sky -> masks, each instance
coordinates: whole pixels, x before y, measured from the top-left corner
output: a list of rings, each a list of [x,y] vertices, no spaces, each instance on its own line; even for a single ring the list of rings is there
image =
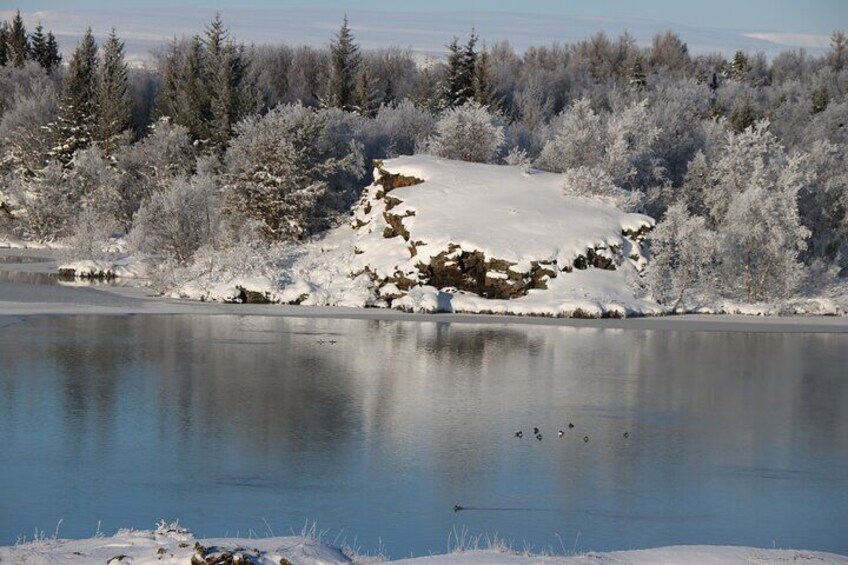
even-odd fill
[[[826,48],[833,29],[848,29],[848,0],[421,0],[414,2],[399,0],[319,0],[308,2],[293,0],[0,0],[0,18],[19,8],[30,26],[40,21],[56,33],[64,50],[70,50],[84,29],[90,25],[96,34],[105,35],[112,26],[127,43],[128,54],[142,56],[153,46],[172,37],[198,33],[216,10],[222,12],[226,22],[240,40],[250,43],[286,42],[292,44],[326,45],[346,13],[363,48],[397,45],[428,53],[439,53],[454,35],[465,36],[473,26],[488,43],[507,39],[520,51],[532,45],[580,40],[602,30],[613,36],[627,30],[642,44],[648,43],[652,34],[669,29],[678,32],[693,52],[720,51],[728,55],[736,50],[765,51],[769,56],[788,48],[804,47],[814,51]]]

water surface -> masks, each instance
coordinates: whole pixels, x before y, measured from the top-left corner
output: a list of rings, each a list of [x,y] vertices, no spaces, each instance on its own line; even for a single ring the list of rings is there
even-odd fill
[[[38,528],[52,533],[61,518],[61,536],[80,537],[124,527],[150,528],[157,519],[179,519],[201,536],[268,534],[299,531],[307,519],[363,550],[374,550],[382,542],[391,557],[445,551],[452,530],[494,534],[541,551],[608,550],[691,543],[732,544],[848,552],[848,334],[792,334],[649,331],[514,325],[216,316],[133,316],[0,317],[0,542],[5,545]],[[532,427],[541,427],[543,441],[532,438]],[[454,513],[457,504],[471,509]]]

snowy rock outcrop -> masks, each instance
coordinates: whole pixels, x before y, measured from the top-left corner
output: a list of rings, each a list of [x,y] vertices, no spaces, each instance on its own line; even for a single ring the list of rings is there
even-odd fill
[[[561,175],[527,170],[522,167],[466,163],[419,155],[388,160],[376,165],[373,182],[355,208],[351,223],[353,243],[352,276],[368,276],[376,287],[375,305],[411,311],[451,311],[587,317],[620,316],[660,312],[656,303],[638,298],[640,275],[646,264],[641,245],[655,221],[645,215],[626,213],[602,202],[566,196],[563,192]]]

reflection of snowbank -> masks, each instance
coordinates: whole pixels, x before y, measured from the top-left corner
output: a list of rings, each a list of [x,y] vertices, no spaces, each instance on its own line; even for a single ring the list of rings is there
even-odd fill
[[[385,560],[378,557],[363,557],[329,546],[312,537],[276,537],[261,539],[230,538],[197,540],[186,529],[162,524],[156,531],[121,530],[114,536],[77,540],[43,539],[10,547],[0,547],[0,562],[41,564],[64,563],[71,565],[94,564],[174,565],[178,564],[237,563],[260,565],[348,565],[352,563],[373,563]],[[719,546],[675,546],[652,549],[562,556],[536,555],[514,552],[502,547],[485,550],[458,550],[453,553],[393,561],[405,565],[574,565],[590,563],[601,565],[685,565],[689,564],[744,565],[784,562],[848,565],[848,557],[813,551],[763,549]]]

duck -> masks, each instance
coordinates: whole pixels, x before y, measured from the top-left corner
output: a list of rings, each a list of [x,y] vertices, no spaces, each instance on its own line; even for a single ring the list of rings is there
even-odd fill
[[[558,433],[558,437],[560,437],[560,438],[564,436],[564,432],[563,430],[559,430]]]
[[[625,439],[630,437],[630,436],[629,432],[624,432],[623,436]]]
[[[573,423],[570,422],[568,425],[569,430],[570,429],[573,429],[575,427]]]
[[[515,437],[520,438],[524,437],[523,436],[523,431],[520,430],[514,433]]]
[[[538,435],[539,433],[540,435],[540,431],[538,427],[534,427],[533,430],[534,434]]]
[[[584,436],[583,440],[584,442],[588,442],[590,438],[589,438],[588,434],[587,436]]]
[[[541,433],[537,433],[535,436],[538,441],[542,441],[542,440],[543,437]]]

